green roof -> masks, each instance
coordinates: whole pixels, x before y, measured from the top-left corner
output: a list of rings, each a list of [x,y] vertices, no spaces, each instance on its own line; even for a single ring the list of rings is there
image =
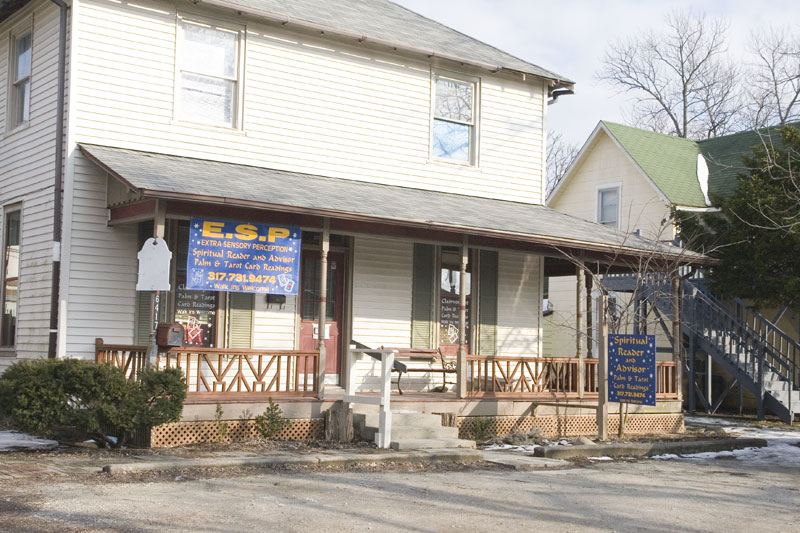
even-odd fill
[[[697,163],[698,147],[695,141],[648,131],[611,122],[601,121],[607,130],[673,205],[692,207],[705,207],[706,203],[697,178]]]
[[[740,174],[748,175],[751,169],[745,165],[744,158],[751,156],[754,148],[765,143],[775,143],[781,140],[776,130],[781,126],[775,126],[758,130],[751,130],[706,140],[698,141],[698,146],[706,161],[709,171],[709,187],[710,193],[725,196],[732,194],[738,188],[738,178]],[[789,124],[798,127],[800,123]]]

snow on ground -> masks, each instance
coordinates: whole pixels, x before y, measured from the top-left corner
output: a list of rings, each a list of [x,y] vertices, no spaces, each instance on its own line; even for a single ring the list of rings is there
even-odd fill
[[[38,438],[27,434],[14,431],[0,431],[0,452],[13,451],[23,449],[50,449],[55,448],[59,445],[56,441]]]
[[[715,417],[685,417],[685,423],[693,425],[718,427],[732,436],[766,439],[768,444],[767,448],[750,448],[739,450],[719,452],[709,452],[677,456],[672,454],[651,457],[658,460],[672,460],[676,459],[703,460],[726,457],[743,461],[753,464],[793,466],[800,468],[800,430],[790,427],[757,427],[746,422],[729,420]]]

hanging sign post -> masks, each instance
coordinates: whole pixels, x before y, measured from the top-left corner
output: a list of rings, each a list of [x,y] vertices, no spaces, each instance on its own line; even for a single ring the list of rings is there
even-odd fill
[[[153,304],[153,328],[150,334],[147,352],[147,364],[154,364],[157,356],[156,332],[158,327],[158,320],[160,301],[160,290],[169,291],[171,287],[169,281],[171,254],[164,239],[158,237],[154,237],[147,240],[138,254],[139,264],[136,291],[154,291]]]
[[[301,230],[297,227],[249,223],[196,217],[191,219],[187,263],[186,289],[192,290],[279,294],[294,295],[298,294],[301,238]]]

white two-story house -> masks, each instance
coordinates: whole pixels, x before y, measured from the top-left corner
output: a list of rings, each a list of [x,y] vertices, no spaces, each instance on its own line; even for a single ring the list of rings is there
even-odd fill
[[[1,369],[21,358],[44,357],[136,357],[153,328],[153,294],[137,290],[138,252],[149,237],[162,238],[173,255],[169,268],[170,290],[161,292],[158,321],[185,326],[184,346],[161,356],[186,369],[191,403],[265,401],[268,396],[304,398],[313,404],[306,416],[318,416],[324,383],[333,389],[355,372],[364,391],[377,363],[369,357],[348,369],[343,354],[352,344],[440,352],[457,359],[459,388],[446,383],[461,415],[477,413],[467,402],[508,397],[554,399],[578,396],[577,382],[562,378],[560,397],[542,376],[542,284],[546,270],[573,269],[569,254],[600,262],[652,252],[652,242],[622,237],[614,229],[574,218],[543,207],[547,101],[573,89],[572,81],[414,13],[387,0],[203,0],[199,1],[117,0],[0,0],[0,198],[3,256]],[[205,264],[196,247],[237,240],[272,243],[270,228],[293,239],[285,248],[291,264],[283,291],[252,289],[267,273],[202,272],[204,279],[235,281],[197,289],[198,264]],[[450,379],[433,361],[431,374],[413,374],[419,390]],[[497,361],[524,369],[500,378]],[[486,414],[514,416],[516,410],[493,406]],[[668,411],[663,425],[675,424],[675,411]]]

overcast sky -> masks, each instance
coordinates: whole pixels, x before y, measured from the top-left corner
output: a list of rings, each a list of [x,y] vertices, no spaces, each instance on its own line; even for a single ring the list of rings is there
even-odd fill
[[[743,58],[749,33],[759,28],[788,25],[796,33],[800,33],[800,0],[743,1],[654,1],[588,0],[584,1],[496,0],[393,0],[406,7],[519,57],[576,81],[576,95],[561,98],[557,104],[548,108],[548,127],[561,132],[571,141],[582,144],[600,119],[623,122],[623,109],[629,107],[628,96],[616,94],[610,87],[595,80],[594,76],[607,44],[620,37],[635,35],[638,30],[663,27],[663,14],[671,8],[700,10],[711,16],[720,16],[729,20],[730,27],[727,33],[730,51],[738,58]]]

